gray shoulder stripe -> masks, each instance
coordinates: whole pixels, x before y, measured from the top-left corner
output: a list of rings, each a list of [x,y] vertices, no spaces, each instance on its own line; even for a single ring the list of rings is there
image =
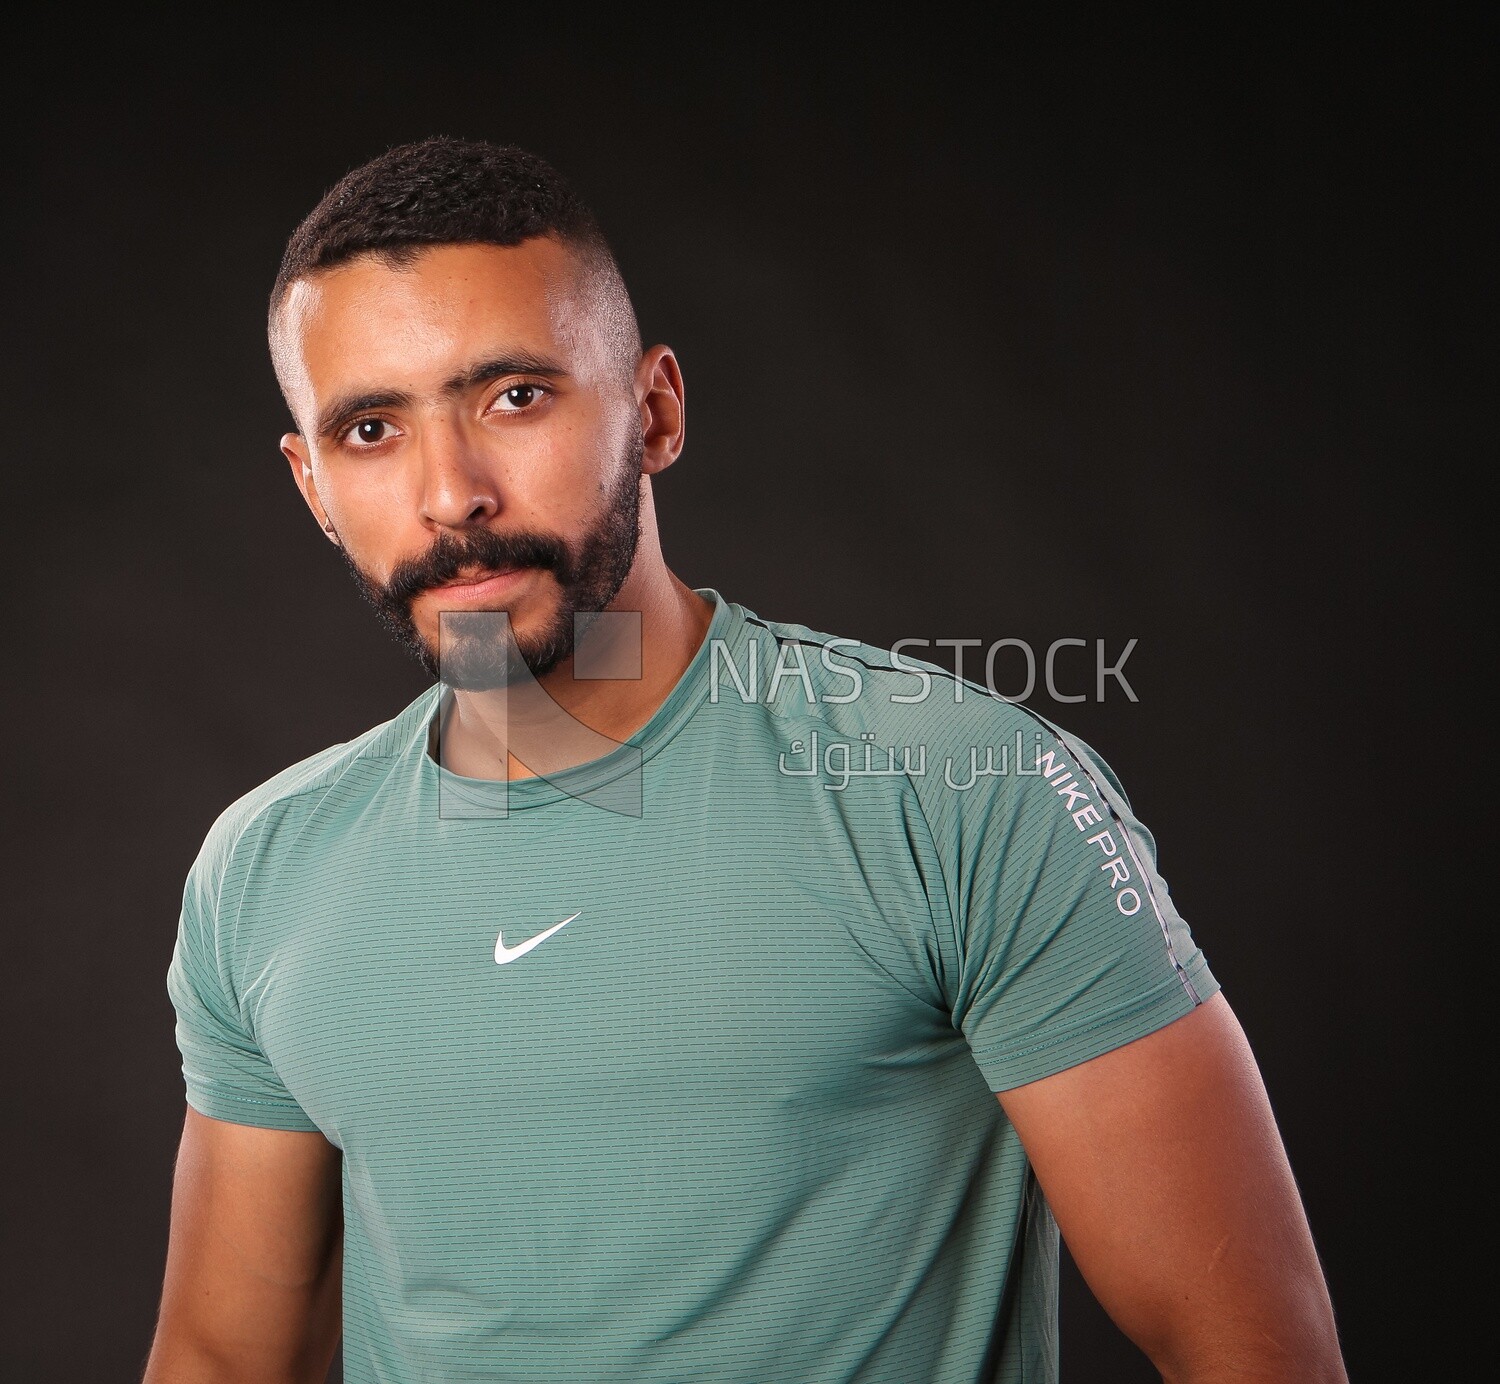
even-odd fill
[[[1076,753],[1071,756],[1078,762],[1078,770],[1090,784],[1098,800],[1104,803],[1117,826],[1137,870],[1159,925],[1168,958],[1178,978],[1195,1006],[1201,1003],[1201,998],[1177,955],[1171,936],[1169,927],[1160,909],[1150,874],[1146,871],[1136,850],[1129,829],[1123,821],[1113,803],[1103,791],[1080,757]]]

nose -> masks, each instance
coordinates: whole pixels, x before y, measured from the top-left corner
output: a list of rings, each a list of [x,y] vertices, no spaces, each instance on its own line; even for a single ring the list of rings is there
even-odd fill
[[[450,419],[434,419],[421,432],[422,474],[421,518],[428,524],[447,528],[457,528],[485,521],[494,516],[500,508],[499,487],[478,449],[473,446],[460,423]]]

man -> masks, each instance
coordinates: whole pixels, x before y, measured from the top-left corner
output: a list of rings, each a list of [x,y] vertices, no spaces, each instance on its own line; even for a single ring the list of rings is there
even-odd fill
[[[595,221],[548,165],[515,149],[439,139],[397,149],[345,177],[291,237],[270,305],[270,349],[297,429],[281,445],[305,501],[382,618],[438,681],[392,720],[276,775],[219,817],[189,875],[169,980],[188,1095],[161,1312],[147,1381],[322,1380],[341,1330],[347,1381],[1034,1381],[1055,1378],[1057,1227],[1107,1310],[1170,1380],[1342,1380],[1343,1370],[1319,1264],[1253,1057],[1154,865],[1154,846],[1104,762],[1079,740],[929,663],[761,617],[672,575],[661,557],[651,486],[684,446],[683,378],[669,348],[642,350],[630,301]]]

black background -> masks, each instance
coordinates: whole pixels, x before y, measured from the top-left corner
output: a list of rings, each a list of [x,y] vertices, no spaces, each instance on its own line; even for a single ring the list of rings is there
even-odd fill
[[[34,1381],[138,1379],[159,1299],[183,1095],[165,985],[184,873],[215,814],[279,768],[393,715],[426,681],[376,625],[297,496],[275,444],[286,423],[264,348],[264,303],[286,235],[337,175],[392,144],[438,132],[519,142],[556,162],[594,204],[616,247],[648,340],[673,344],[688,380],[688,449],[655,488],[669,566],[765,616],[886,645],[901,637],[1139,642],[1125,669],[1139,700],[1029,701],[1105,754],[1158,839],[1161,867],[1258,1052],[1329,1278],[1353,1378],[1440,1377],[1458,1289],[1449,1240],[1472,1214],[1461,1187],[1472,1141],[1452,1095],[1465,1056],[1449,1020],[1483,993],[1461,871],[1475,849],[1437,810],[1480,789],[1456,685],[1485,635],[1461,561],[1483,439],[1471,411],[1482,360],[1474,201],[1486,177],[1477,36],[1361,16],[1357,34],[1259,27],[956,27],[938,14],[757,17],[733,35],[633,11],[600,28],[566,14],[426,12],[273,26],[219,16],[210,31],[67,33],[13,52],[7,80],[7,656],[10,1108],[5,1374]],[[1125,1382],[1154,1376],[1067,1270],[1062,1311],[1065,1379]],[[1091,690],[1084,655],[1065,651],[1062,691]]]

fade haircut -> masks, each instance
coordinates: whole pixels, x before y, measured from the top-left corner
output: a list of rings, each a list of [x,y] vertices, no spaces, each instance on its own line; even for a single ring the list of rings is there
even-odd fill
[[[407,267],[425,248],[446,244],[489,244],[509,248],[536,236],[551,235],[572,250],[579,268],[581,289],[600,314],[608,351],[627,378],[640,358],[642,346],[635,313],[616,261],[592,212],[555,169],[539,157],[517,147],[445,137],[436,137],[396,147],[344,175],[296,228],[286,247],[271,295],[268,326],[275,356],[278,314],[292,282],[368,253],[396,268]]]

